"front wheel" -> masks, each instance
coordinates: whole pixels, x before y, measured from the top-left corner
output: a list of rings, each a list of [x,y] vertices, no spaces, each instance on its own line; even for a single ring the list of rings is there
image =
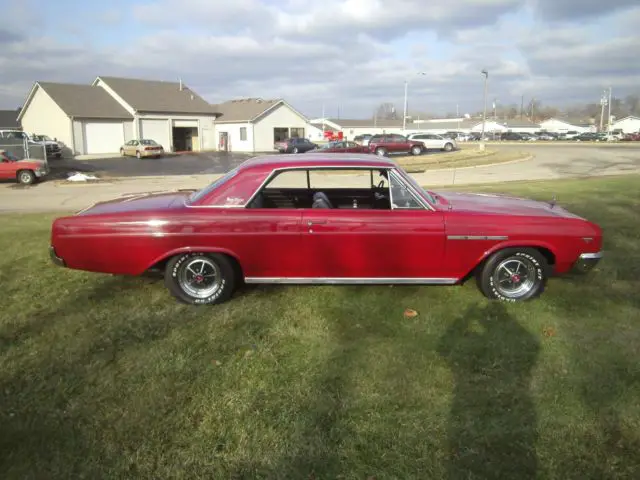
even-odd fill
[[[138,150],[136,153],[136,157],[139,159],[141,159],[141,154]]]
[[[545,258],[535,249],[527,248],[508,248],[495,253],[486,261],[481,269],[476,273],[476,280],[479,288],[486,298],[509,302],[524,301],[538,296],[543,292],[547,279],[548,265]]]
[[[298,154],[299,152],[298,148],[296,147],[294,147],[292,151],[293,154]]]
[[[173,296],[183,303],[195,305],[217,304],[222,303],[229,299],[233,292],[236,281],[235,269],[228,257],[218,254],[196,253],[190,253],[175,256],[168,262],[165,272],[165,285]]]
[[[21,170],[17,175],[17,179],[20,184],[25,185],[30,185],[34,183],[36,178],[34,172],[30,170]]]
[[[415,147],[412,147],[411,153],[415,156],[422,154],[423,149],[422,148],[418,146],[413,146]]]
[[[386,156],[387,152],[385,148],[377,148],[375,151],[376,155],[383,157]]]
[[[123,158],[125,156],[125,152],[124,149],[120,149],[120,154]]]
[[[445,152],[449,152],[453,150],[453,145],[450,143],[446,143],[444,146],[444,150]]]

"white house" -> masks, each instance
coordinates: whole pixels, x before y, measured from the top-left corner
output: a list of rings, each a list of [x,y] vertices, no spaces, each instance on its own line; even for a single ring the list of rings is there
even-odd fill
[[[165,82],[109,77],[98,77],[92,85],[67,84],[43,82],[36,82],[29,93],[18,118],[26,132],[48,135],[64,143],[66,150],[76,154],[100,154],[117,153],[124,143],[135,138],[153,139],[167,150],[200,150],[215,147],[213,126],[217,113],[211,105],[185,86],[176,82]]]
[[[268,100],[257,98],[248,98],[228,101],[214,106],[215,110],[221,113],[215,124],[215,131],[218,150],[238,152],[268,152],[273,151],[274,142],[294,137],[305,138],[308,134],[309,120],[282,99]]]
[[[567,119],[550,118],[543,121],[540,124],[541,129],[548,132],[559,133],[575,132],[580,133],[592,132],[595,131],[595,126],[583,121]]]
[[[611,124],[611,131],[621,129],[625,134],[629,133],[633,133],[640,132],[640,118],[635,116],[629,116],[616,121]]]

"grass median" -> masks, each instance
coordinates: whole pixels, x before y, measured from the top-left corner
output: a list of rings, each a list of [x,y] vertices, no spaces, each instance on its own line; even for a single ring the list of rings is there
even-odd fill
[[[451,152],[441,152],[429,153],[417,156],[406,156],[394,157],[397,162],[410,173],[420,173],[429,170],[451,168],[458,168],[488,165],[509,162],[527,158],[531,155],[525,152],[508,150],[493,150],[487,149],[483,151],[465,146],[465,148]]]
[[[638,176],[482,187],[484,191],[500,191],[548,200],[556,193],[559,204],[600,224],[604,228],[606,256],[595,274],[579,279],[552,279],[540,300],[514,306],[485,301],[471,282],[461,287],[282,287],[244,288],[226,305],[197,308],[177,304],[158,281],[141,278],[123,278],[65,270],[50,264],[47,253],[51,215],[3,215],[0,233],[0,280],[2,284],[0,329],[0,479],[33,478],[62,479],[73,478],[328,478],[637,478],[640,473],[640,333],[640,241]],[[405,308],[416,309],[417,317],[404,318]]]

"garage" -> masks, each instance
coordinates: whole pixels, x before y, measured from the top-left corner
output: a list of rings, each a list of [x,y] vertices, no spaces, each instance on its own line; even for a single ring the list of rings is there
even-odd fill
[[[169,121],[166,119],[142,119],[140,124],[141,130],[140,138],[153,140],[164,147],[165,150],[169,150],[171,145],[169,134]]]
[[[89,154],[98,154],[118,152],[121,146],[125,143],[124,138],[124,130],[123,121],[117,122],[85,122],[84,125],[85,152]]]

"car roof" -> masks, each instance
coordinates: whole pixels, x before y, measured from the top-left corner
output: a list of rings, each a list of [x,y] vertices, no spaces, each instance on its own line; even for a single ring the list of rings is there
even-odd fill
[[[370,154],[359,154],[339,153],[328,154],[319,152],[317,153],[308,153],[296,155],[264,155],[252,158],[247,160],[241,164],[241,168],[261,168],[270,169],[316,167],[351,167],[364,168],[368,167],[375,168],[394,168],[398,165],[393,159],[374,156]]]

